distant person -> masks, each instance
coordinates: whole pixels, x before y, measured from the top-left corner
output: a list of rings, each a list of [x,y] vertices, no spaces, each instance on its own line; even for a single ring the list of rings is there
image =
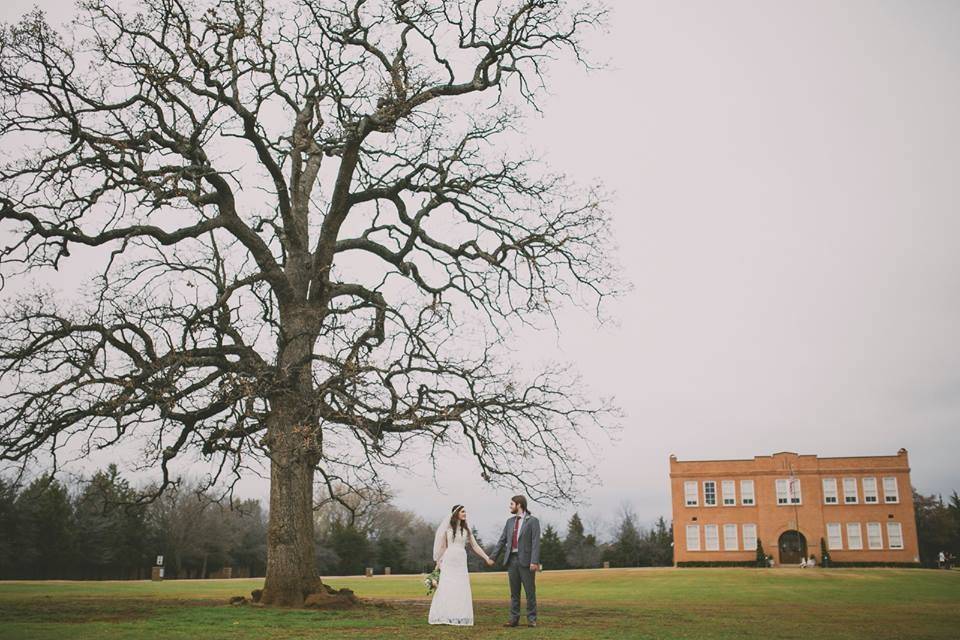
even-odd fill
[[[803,568],[807,568],[807,562],[806,558],[802,558],[800,563],[800,567]]]
[[[817,567],[817,561],[815,555],[811,555],[808,561],[808,567],[813,568]]]
[[[942,569],[946,568],[947,564],[946,555],[944,551],[940,551],[938,557],[938,568]]]

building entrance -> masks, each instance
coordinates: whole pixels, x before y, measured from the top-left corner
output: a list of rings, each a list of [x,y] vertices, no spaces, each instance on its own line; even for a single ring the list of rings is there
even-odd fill
[[[795,564],[799,564],[802,558],[806,557],[807,553],[807,543],[805,537],[799,531],[791,530],[783,533],[779,539],[779,561],[781,565]]]

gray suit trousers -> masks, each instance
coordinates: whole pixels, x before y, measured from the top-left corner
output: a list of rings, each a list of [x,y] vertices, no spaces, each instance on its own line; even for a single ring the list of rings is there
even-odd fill
[[[536,621],[537,615],[535,573],[530,570],[529,565],[521,565],[519,561],[519,554],[512,553],[509,557],[507,568],[511,595],[510,621],[518,621],[520,617],[520,599],[521,585],[526,596],[527,621]]]

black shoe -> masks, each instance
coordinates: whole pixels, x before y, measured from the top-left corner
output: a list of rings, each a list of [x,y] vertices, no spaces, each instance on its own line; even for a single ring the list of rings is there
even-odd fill
[[[518,621],[516,620],[512,620],[514,621],[509,621],[502,626],[506,627],[517,627],[518,625]]]

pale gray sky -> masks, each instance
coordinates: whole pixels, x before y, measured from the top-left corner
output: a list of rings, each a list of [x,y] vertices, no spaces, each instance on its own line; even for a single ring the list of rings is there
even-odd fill
[[[595,58],[610,60],[610,69],[587,74],[570,65],[555,67],[543,118],[531,123],[529,137],[554,166],[588,182],[597,177],[616,193],[614,220],[621,261],[634,290],[610,308],[620,325],[598,329],[589,316],[573,310],[560,315],[562,335],[523,336],[516,357],[529,360],[551,351],[576,364],[593,393],[615,396],[626,415],[619,443],[600,445],[599,486],[587,490],[581,511],[607,527],[622,503],[630,504],[644,522],[670,511],[667,455],[674,452],[682,459],[744,457],[787,450],[828,456],[890,454],[905,446],[910,452],[914,484],[925,493],[960,490],[960,339],[960,120],[960,2],[875,2],[652,2],[615,0],[611,34],[591,42]],[[393,478],[398,504],[434,520],[455,502],[467,503],[480,532],[489,535],[504,514],[509,492],[489,490],[468,462],[452,459],[439,472],[443,487],[436,488],[430,474]],[[0,19],[9,20],[33,3],[7,0],[0,8]],[[266,483],[250,478],[243,492],[265,498]],[[48,0],[37,3],[66,17],[71,3]],[[546,521],[562,526],[573,509],[544,513]]]

